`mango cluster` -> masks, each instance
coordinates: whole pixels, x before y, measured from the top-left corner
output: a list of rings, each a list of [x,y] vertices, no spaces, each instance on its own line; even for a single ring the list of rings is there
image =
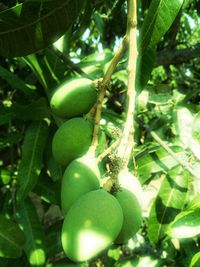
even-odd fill
[[[87,151],[91,143],[93,128],[92,123],[82,117],[81,116],[89,111],[96,101],[97,97],[96,92],[90,80],[80,78],[61,85],[55,92],[51,100],[51,107],[54,113],[59,116],[68,120],[59,127],[54,136],[52,145],[52,149],[55,160],[66,168],[63,175],[61,190],[61,203],[64,219],[61,237],[63,249],[67,257],[76,262],[81,262],[89,260],[97,255],[107,248],[114,242],[121,245],[133,236],[137,232],[141,225],[142,218],[140,204],[135,194],[127,189],[124,183],[120,190],[113,195],[101,188],[100,187],[100,174],[96,160],[88,155]]]

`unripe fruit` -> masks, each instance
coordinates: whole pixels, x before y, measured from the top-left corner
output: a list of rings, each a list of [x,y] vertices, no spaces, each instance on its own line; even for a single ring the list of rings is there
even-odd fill
[[[81,115],[88,113],[97,100],[97,92],[93,84],[92,80],[91,80],[84,78],[75,78],[60,85],[54,93],[51,99],[50,104],[52,111],[59,117],[67,119],[79,116],[83,116]]]
[[[99,181],[100,177],[98,166],[95,159],[88,156],[83,156],[83,157],[73,160],[67,167],[64,173],[62,181],[61,192],[61,202],[63,213],[66,214],[74,202],[81,196],[90,191],[99,189],[100,185]]]
[[[96,256],[110,245],[120,232],[122,226],[123,220],[123,215],[122,210],[116,198],[102,189],[92,191],[87,193],[78,199],[72,206],[66,216],[63,224],[61,240],[62,240],[62,244],[65,254],[73,261],[79,262],[88,260]]]
[[[118,181],[121,187],[125,188],[132,192],[137,198],[141,206],[142,206],[144,201],[143,200],[143,190],[141,185],[138,179],[130,172],[126,169],[122,169],[124,170],[121,170],[118,176]]]
[[[130,239],[139,229],[142,223],[142,213],[140,205],[137,199],[134,194],[128,190],[124,188],[121,188],[121,191],[117,192],[115,196],[119,203],[122,209],[124,217],[122,228],[118,236],[115,241],[115,243],[120,244],[124,243]]]
[[[52,152],[54,157],[57,162],[63,165],[67,165],[68,164],[74,159],[80,157],[86,153],[90,145],[92,140],[92,136],[93,128],[91,123],[87,120],[79,117],[80,118],[74,118],[67,121],[60,126],[56,132],[53,139],[52,144]]]

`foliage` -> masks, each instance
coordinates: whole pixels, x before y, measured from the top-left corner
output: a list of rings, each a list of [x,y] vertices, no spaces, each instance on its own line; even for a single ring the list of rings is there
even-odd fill
[[[50,267],[73,266],[150,266],[198,267],[200,260],[199,248],[200,242],[200,137],[199,133],[200,117],[199,92],[200,48],[200,14],[199,1],[142,0],[138,1],[138,51],[136,84],[137,92],[134,124],[135,134],[135,147],[128,168],[137,177],[143,188],[142,207],[143,223],[137,234],[124,245],[112,245],[96,258],[84,263],[76,264],[72,262],[64,255],[61,243],[61,231],[63,220],[60,201],[61,189],[61,181],[64,170],[55,160],[52,154],[52,140],[57,129],[64,121],[53,113],[50,107],[50,99],[55,89],[63,82],[79,77],[95,80],[103,78],[114,55],[126,32],[127,20],[127,2],[122,0],[103,1],[59,0],[48,1],[42,0],[30,1],[3,0],[0,4],[0,123],[1,130],[0,147],[0,266]],[[118,139],[123,129],[126,115],[126,98],[128,53],[124,54],[114,71],[103,104],[97,157]],[[102,178],[106,175],[108,165],[112,163],[112,157],[105,156],[99,165]]]

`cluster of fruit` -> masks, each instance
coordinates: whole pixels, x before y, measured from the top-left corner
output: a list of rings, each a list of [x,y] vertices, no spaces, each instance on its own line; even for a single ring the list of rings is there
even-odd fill
[[[100,174],[96,160],[88,155],[87,152],[91,144],[92,139],[93,127],[91,122],[81,116],[87,113],[97,101],[97,93],[91,80],[80,78],[63,84],[56,90],[51,99],[51,107],[54,113],[60,117],[68,120],[59,127],[54,136],[52,146],[52,150],[55,160],[66,167],[62,180],[61,193],[61,200],[62,210],[65,218],[63,224],[61,237],[63,249],[68,258],[74,261],[79,262],[88,260],[96,256],[114,242],[118,244],[124,243],[129,239],[137,232],[141,225],[142,218],[140,205],[138,199],[135,194],[123,187],[127,187],[131,190],[131,186],[124,182],[123,178],[130,176],[130,172],[119,174],[119,181],[122,186],[119,191],[113,195],[100,187]],[[137,183],[133,184],[134,183],[131,177],[131,182],[133,186],[133,191],[137,190],[135,187],[139,188]]]

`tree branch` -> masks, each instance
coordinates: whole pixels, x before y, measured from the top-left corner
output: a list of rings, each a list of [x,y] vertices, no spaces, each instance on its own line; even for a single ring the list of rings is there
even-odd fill
[[[181,64],[189,61],[200,56],[200,42],[198,45],[197,43],[194,47],[176,50],[165,50],[158,52],[157,57],[156,64],[155,62],[155,67],[162,65],[166,67],[172,64],[173,65],[179,65]]]

